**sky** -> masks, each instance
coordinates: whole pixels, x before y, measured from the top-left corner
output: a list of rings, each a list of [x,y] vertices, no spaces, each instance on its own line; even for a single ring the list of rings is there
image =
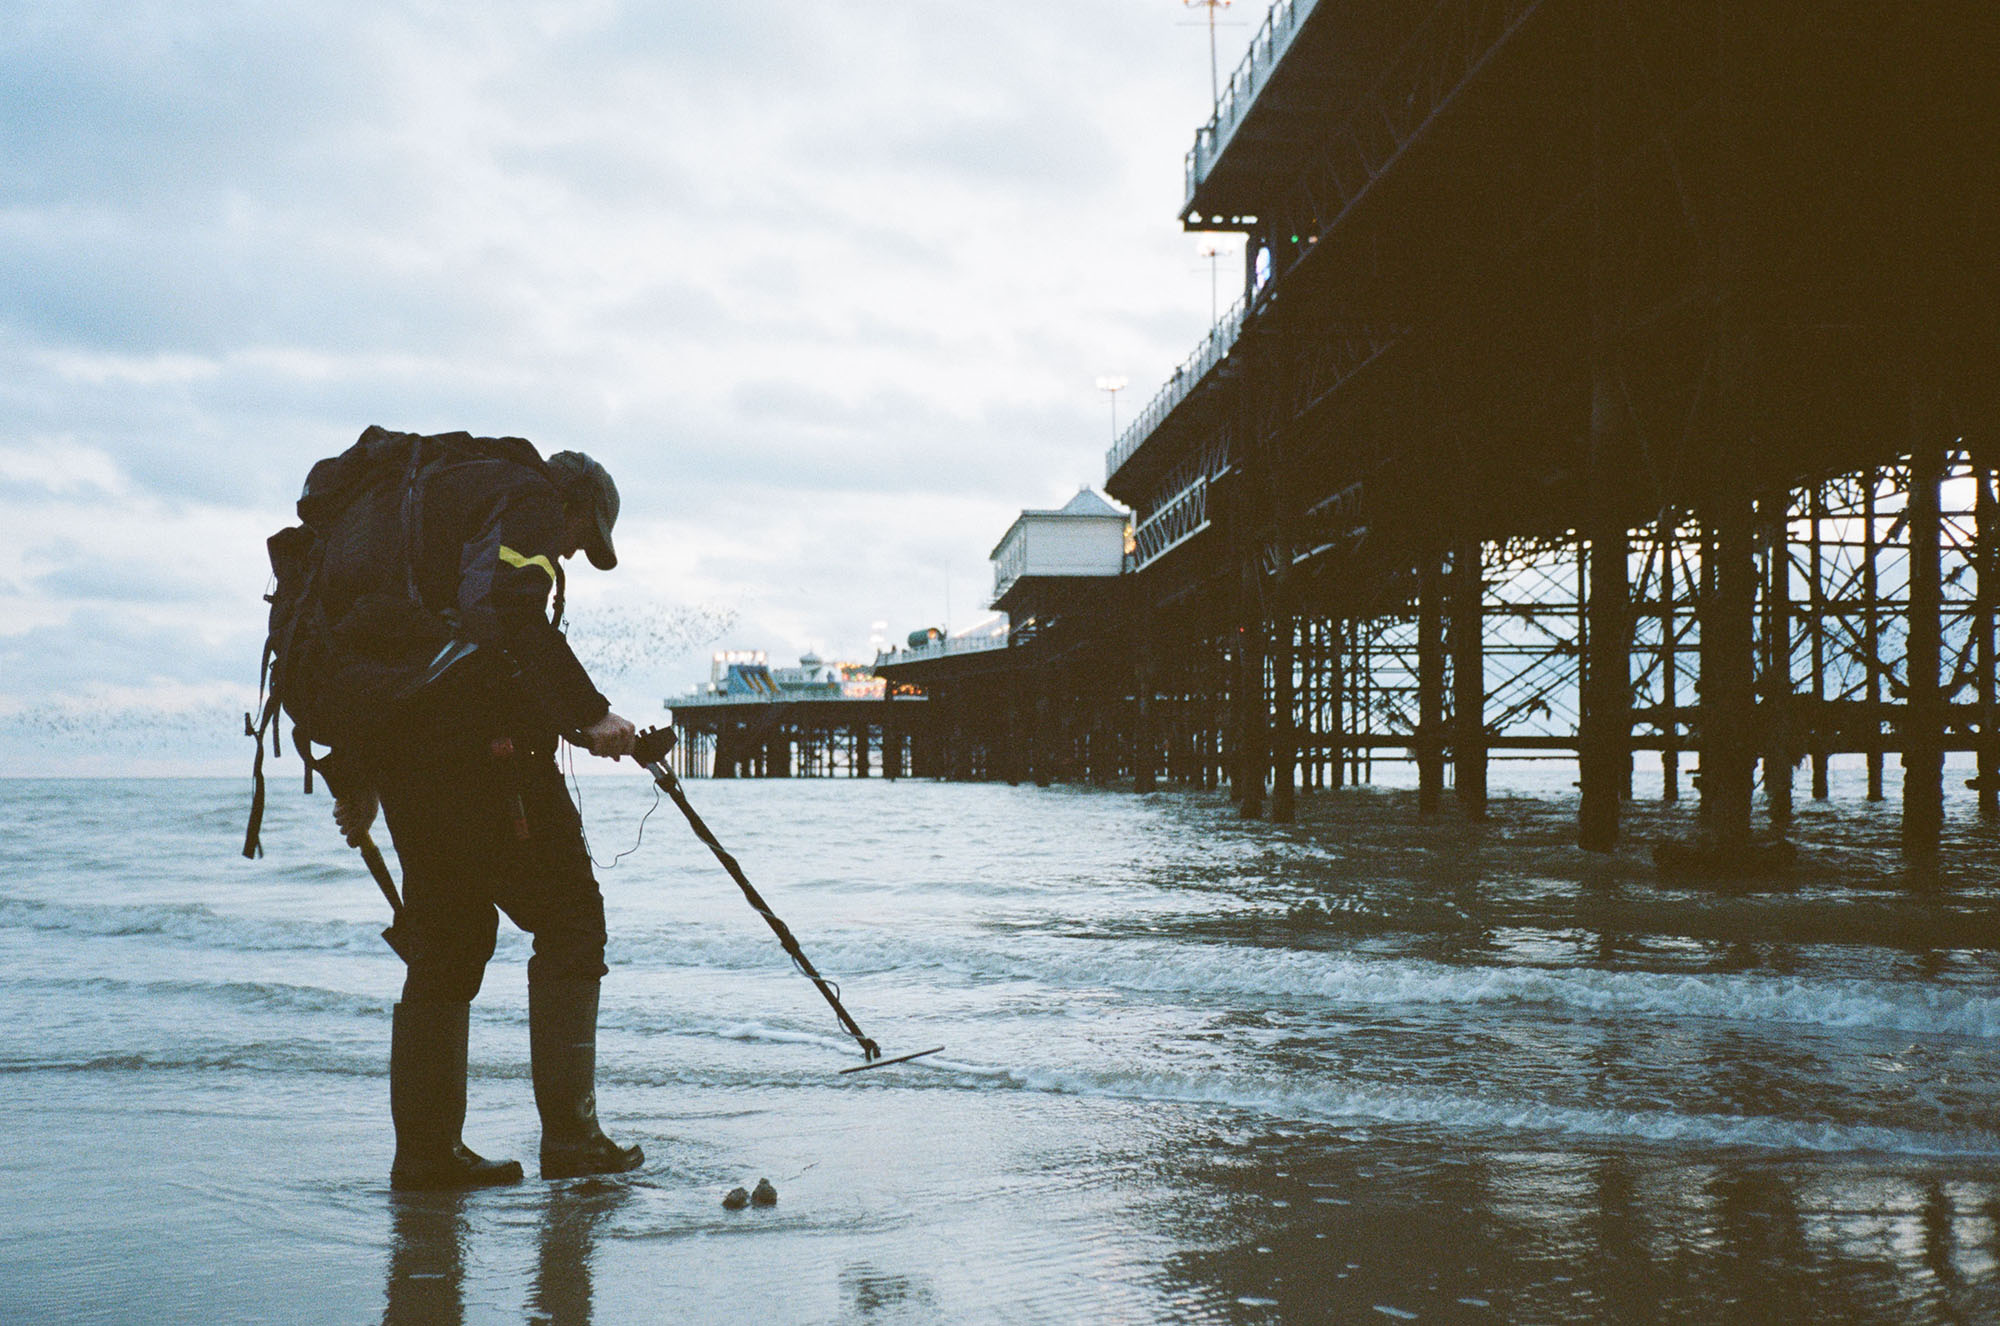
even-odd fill
[[[644,724],[667,696],[703,679],[712,647],[866,659],[872,634],[978,621],[992,589],[987,555],[1020,508],[1054,506],[1101,479],[1114,413],[1134,415],[1208,330],[1211,271],[1179,224],[1183,157],[1210,105],[1203,12],[1172,0],[1077,0],[1031,6],[952,0],[377,2],[9,0],[0,17],[0,524],[0,773],[228,771],[248,764],[240,712],[251,705],[264,624],[265,536],[286,523],[310,462],[348,446],[365,426],[517,436],[601,459],[621,485],[620,568],[608,576],[573,563],[571,595],[579,642],[635,632],[648,647],[598,652],[599,683],[620,710]],[[1222,15],[1225,76],[1265,8],[1251,0]],[[1131,381],[1114,403],[1095,383],[1109,373]]]

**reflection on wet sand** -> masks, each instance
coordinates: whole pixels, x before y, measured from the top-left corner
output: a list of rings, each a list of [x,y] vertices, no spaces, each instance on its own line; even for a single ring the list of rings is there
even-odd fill
[[[2000,1182],[1955,1180],[1900,1159],[1828,1171],[1810,1159],[1748,1158],[1699,1165],[1665,1154],[1548,1151],[1423,1152],[1352,1133],[1287,1132],[1202,1138],[1161,1158],[1164,1231],[1189,1249],[1166,1259],[1163,1289],[1185,1316],[1204,1319],[1224,1304],[1246,1320],[1345,1321],[1397,1318],[1436,1321],[1638,1322],[1686,1320],[1744,1322],[2000,1320],[1994,1272],[2000,1261]]]
[[[465,1211],[466,1195],[455,1193],[393,1194],[390,1199],[391,1223],[384,1326],[453,1326],[464,1321],[463,1287],[469,1226]]]
[[[926,1278],[886,1272],[870,1264],[863,1263],[844,1267],[840,1273],[840,1284],[845,1307],[853,1317],[867,1319],[881,1317],[930,1316],[937,1311],[935,1296]]]
[[[468,1216],[469,1193],[392,1194],[384,1326],[455,1326],[466,1321],[464,1295],[468,1236],[474,1222]],[[603,1227],[628,1199],[630,1190],[624,1183],[590,1180],[548,1187],[540,1200],[536,1264],[524,1311],[526,1322],[586,1326],[593,1320],[592,1264]]]
[[[554,1326],[588,1326],[593,1317],[592,1264],[602,1229],[630,1194],[625,1182],[613,1180],[583,1180],[571,1184],[550,1186],[541,1209],[538,1255],[525,1318],[532,1323],[550,1323]]]

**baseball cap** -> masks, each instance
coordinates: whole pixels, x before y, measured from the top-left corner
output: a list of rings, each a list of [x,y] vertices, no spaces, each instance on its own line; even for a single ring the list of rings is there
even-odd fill
[[[587,454],[563,450],[548,457],[547,464],[567,502],[587,504],[593,518],[590,532],[583,549],[592,565],[601,570],[611,570],[618,564],[610,533],[619,513],[620,499],[615,483],[607,470]]]

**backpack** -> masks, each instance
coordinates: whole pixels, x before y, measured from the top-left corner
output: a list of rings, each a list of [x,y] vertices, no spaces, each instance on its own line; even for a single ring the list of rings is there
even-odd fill
[[[426,694],[426,682],[472,650],[457,639],[454,615],[426,607],[417,586],[416,558],[421,545],[424,486],[443,467],[462,461],[500,459],[547,473],[539,454],[524,439],[396,433],[371,425],[348,450],[313,464],[297,504],[300,524],[280,529],[266,541],[273,575],[267,631],[260,664],[258,711],[245,714],[245,734],[256,739],[252,802],[243,855],[261,856],[260,830],[265,801],[263,769],[268,734],[272,756],[282,755],[278,726],[281,713],[292,718],[292,745],[304,763],[304,789],[310,794],[317,762],[312,747],[365,747],[413,720],[413,711],[437,697]]]

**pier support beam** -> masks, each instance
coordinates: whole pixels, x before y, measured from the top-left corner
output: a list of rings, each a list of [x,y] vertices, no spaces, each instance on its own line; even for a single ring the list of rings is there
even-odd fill
[[[1349,751],[1347,744],[1346,702],[1348,679],[1346,654],[1348,635],[1347,618],[1335,613],[1326,620],[1328,651],[1326,676],[1328,727],[1328,785],[1337,789],[1347,782]]]
[[[1701,823],[1713,845],[1727,848],[1749,842],[1756,749],[1753,737],[1755,710],[1752,650],[1756,579],[1752,498],[1746,493],[1717,495],[1702,514],[1712,534],[1714,592],[1704,597],[1700,612]]]
[[[1905,857],[1926,862],[1937,854],[1943,817],[1942,780],[1945,708],[1939,673],[1941,650],[1941,545],[1943,536],[1939,490],[1945,466],[1942,412],[1937,388],[1921,378],[1912,389],[1911,444],[1908,520],[1910,551],[1906,666],[1907,700],[1901,744],[1904,769],[1902,842]]]
[[[1269,736],[1272,774],[1271,819],[1278,823],[1292,823],[1295,817],[1298,738],[1295,707],[1295,684],[1297,620],[1291,610],[1288,585],[1289,550],[1281,547],[1281,563],[1272,582],[1272,719]]]
[[[1975,663],[1978,678],[1979,730],[1977,744],[1977,791],[1979,811],[1984,818],[2000,817],[2000,731],[1996,731],[1996,719],[2000,717],[2000,658],[1996,658],[1996,616],[2000,616],[2000,493],[1995,492],[1991,442],[1982,438],[1974,443],[1971,459],[1976,486],[1975,505],[1976,548]]]
[[[1454,549],[1452,571],[1453,712],[1454,716],[1453,755],[1456,798],[1468,817],[1483,818],[1486,812],[1488,750],[1484,719],[1485,693],[1483,544],[1477,537],[1462,538]]]
[[[1242,818],[1261,818],[1263,811],[1263,789],[1266,765],[1266,700],[1264,686],[1263,621],[1260,574],[1254,555],[1246,553],[1242,560],[1235,684],[1233,691],[1236,737],[1232,771],[1232,793]]]
[[[1608,852],[1616,845],[1620,829],[1620,804],[1629,789],[1632,712],[1630,669],[1629,547],[1628,534],[1612,513],[1600,514],[1588,548],[1587,638],[1579,744],[1579,845],[1589,851]]]
[[[1444,725],[1445,673],[1443,580],[1440,557],[1433,550],[1423,553],[1418,572],[1418,727],[1415,735],[1419,780],[1418,811],[1422,817],[1434,816],[1441,808],[1444,776]]]
[[[1884,671],[1880,636],[1882,611],[1879,590],[1879,564],[1881,545],[1877,498],[1882,472],[1872,468],[1864,472],[1865,485],[1863,508],[1864,541],[1863,546],[1863,636],[1866,664],[1865,696],[1869,718],[1866,755],[1867,781],[1866,798],[1871,801],[1884,800],[1884,760],[1880,730],[1881,682]]]
[[[1826,671],[1826,615],[1824,530],[1826,506],[1826,489],[1823,483],[1814,485],[1811,491],[1807,573],[1808,579],[1808,620],[1806,625],[1810,650],[1811,724],[1812,798],[1825,801],[1829,795],[1829,738],[1825,729]]]
[[[1587,543],[1587,597],[1584,611],[1585,657],[1581,659],[1579,758],[1579,844],[1588,851],[1609,852],[1618,841],[1621,801],[1630,794],[1632,713],[1629,538],[1619,499],[1623,484],[1625,413],[1618,387],[1613,346],[1622,311],[1616,269],[1614,184],[1609,165],[1612,153],[1624,147],[1623,97],[1614,91],[1615,65],[1609,16],[1593,9],[1591,23],[1592,210],[1589,279],[1589,399],[1587,468],[1591,505],[1579,534]]]
[[[1133,746],[1133,784],[1135,792],[1145,793],[1155,790],[1159,776],[1157,766],[1157,744],[1153,733],[1154,721],[1151,687],[1151,669],[1143,667],[1138,670],[1134,717]]]
[[[1792,616],[1788,530],[1789,498],[1781,494],[1761,502],[1767,565],[1765,592],[1765,644],[1763,664],[1763,781],[1768,819],[1774,832],[1781,836],[1789,829],[1793,814],[1793,773],[1796,741],[1791,673]]]
[[[1734,466],[1715,476],[1714,486],[1701,512],[1706,539],[1705,593],[1699,606],[1700,654],[1700,824],[1712,848],[1729,849],[1749,843],[1757,745],[1753,647],[1756,588],[1754,501]],[[1745,413],[1727,409],[1723,420],[1737,426],[1717,439],[1721,448],[1745,446]],[[1722,389],[1725,401],[1742,389],[1725,379]]]
[[[1052,681],[1051,669],[1044,667],[1037,670],[1036,693],[1034,700],[1034,733],[1032,739],[1032,765],[1033,781],[1037,787],[1048,788],[1054,780],[1058,734],[1053,700],[1049,692]]]
[[[1661,724],[1663,739],[1661,754],[1662,802],[1678,803],[1680,791],[1681,716],[1679,711],[1678,666],[1678,601],[1685,570],[1681,547],[1679,514],[1671,509],[1660,514],[1655,527],[1659,545],[1661,706],[1664,712]]]

